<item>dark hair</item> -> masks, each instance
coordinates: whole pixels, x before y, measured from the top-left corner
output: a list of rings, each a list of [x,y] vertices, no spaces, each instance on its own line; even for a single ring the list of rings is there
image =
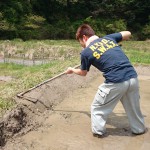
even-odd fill
[[[95,33],[95,32],[90,25],[86,24],[84,24],[80,26],[77,30],[76,34],[76,38],[77,40],[82,39],[83,35],[88,36],[86,37],[90,37],[96,34]]]

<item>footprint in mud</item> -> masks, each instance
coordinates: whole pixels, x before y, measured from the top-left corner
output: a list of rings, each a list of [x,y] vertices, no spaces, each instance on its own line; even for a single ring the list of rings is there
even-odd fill
[[[70,119],[72,115],[71,113],[65,113],[61,112],[60,114],[62,117],[62,118],[66,119]]]

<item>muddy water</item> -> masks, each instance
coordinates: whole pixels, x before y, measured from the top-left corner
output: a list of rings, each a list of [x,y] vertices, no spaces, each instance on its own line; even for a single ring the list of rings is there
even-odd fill
[[[138,136],[134,136],[132,135],[129,127],[127,118],[121,103],[118,104],[111,115],[109,116],[106,128],[107,128],[107,133],[106,137],[102,138],[97,138],[93,136],[91,132],[90,111],[90,106],[96,91],[99,84],[103,82],[103,77],[98,77],[91,82],[88,87],[83,87],[78,89],[73,92],[58,105],[52,109],[55,109],[52,111],[47,111],[48,116],[43,123],[41,127],[32,131],[21,137],[16,138],[8,142],[4,149],[5,150],[128,150],[150,150],[150,130],[145,134]],[[150,89],[149,91],[150,83],[150,76],[139,76],[140,82],[141,103],[141,107],[143,114],[145,118],[146,126],[150,129]],[[69,94],[69,88],[68,91]]]

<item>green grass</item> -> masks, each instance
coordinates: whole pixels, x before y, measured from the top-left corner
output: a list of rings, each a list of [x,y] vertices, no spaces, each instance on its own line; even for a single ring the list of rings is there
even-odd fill
[[[18,93],[22,92],[48,79],[64,71],[70,66],[74,66],[78,64],[80,64],[80,56],[79,54],[82,49],[79,44],[76,41],[72,40],[46,40],[44,41],[29,41],[25,42],[21,41],[0,41],[0,51],[2,51],[5,47],[9,45],[9,48],[14,48],[15,53],[12,53],[15,55],[19,53],[24,53],[24,54],[28,51],[33,49],[35,52],[33,53],[38,53],[42,55],[39,47],[41,46],[42,49],[44,49],[45,55],[50,55],[55,58],[47,64],[44,64],[36,66],[27,66],[12,64],[4,63],[6,64],[0,63],[0,76],[11,76],[13,80],[6,82],[0,81],[0,109],[2,110],[7,109],[14,105],[13,97]],[[121,43],[123,44],[122,48],[133,64],[144,64],[149,65],[150,63],[150,41],[129,41]],[[53,50],[53,53],[49,53],[49,50]]]
[[[46,80],[66,70],[68,66],[77,65],[79,61],[79,59],[77,58],[75,59],[69,59],[64,61],[60,60],[55,60],[47,64],[40,65],[36,66],[29,66],[31,67],[21,65],[11,64],[5,63],[7,64],[0,64],[0,76],[11,76],[12,78],[12,80],[7,82],[0,82],[0,94],[1,92],[0,99],[0,109],[7,109],[14,104],[13,98],[16,94],[24,91]]]
[[[128,57],[130,61],[134,64],[141,64],[145,65],[146,64],[150,64],[150,41],[129,41],[121,43],[124,45],[122,47],[125,53]]]

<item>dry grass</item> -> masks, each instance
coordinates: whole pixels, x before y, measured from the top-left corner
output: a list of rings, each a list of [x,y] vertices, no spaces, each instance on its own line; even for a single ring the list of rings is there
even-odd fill
[[[64,59],[69,57],[73,57],[79,53],[79,45],[76,41],[72,40],[62,40],[56,41],[58,40],[52,40],[38,41],[36,40],[23,42],[23,41],[18,40],[16,41],[1,41],[0,44],[0,53],[1,55],[5,55],[5,57],[29,59],[51,59],[51,60],[58,59]]]

